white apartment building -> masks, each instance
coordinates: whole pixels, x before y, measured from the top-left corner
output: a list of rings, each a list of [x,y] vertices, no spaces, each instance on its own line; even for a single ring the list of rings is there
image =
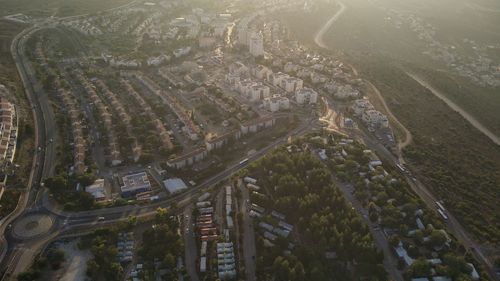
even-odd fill
[[[372,104],[371,104],[369,100],[365,99],[357,99],[359,100],[355,100],[353,105],[352,108],[353,111],[356,116],[361,117],[364,111],[375,109],[374,108]]]
[[[260,83],[254,83],[250,88],[248,93],[247,95],[250,100],[250,101],[254,102],[262,99],[270,97],[270,88],[267,86],[263,85]]]
[[[310,88],[303,88],[299,90],[298,90],[295,95],[296,101],[299,104],[303,104],[307,103],[311,104],[315,104],[317,103],[318,93],[312,89]]]
[[[384,128],[389,126],[388,119],[385,115],[380,112],[376,110],[368,110],[364,112],[362,116],[362,120],[368,125],[374,127],[380,128]]]
[[[275,95],[271,98],[268,98],[264,99],[263,103],[264,107],[271,111],[272,112],[276,112],[280,110],[285,110],[290,108],[289,99],[285,97],[281,97],[280,95]]]
[[[301,79],[293,77],[289,77],[287,78],[282,80],[281,83],[281,88],[282,88],[287,92],[291,93],[296,92],[302,89],[303,87],[303,82]]]

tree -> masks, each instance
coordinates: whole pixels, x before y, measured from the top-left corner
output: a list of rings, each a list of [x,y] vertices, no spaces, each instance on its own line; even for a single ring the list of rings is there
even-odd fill
[[[408,270],[408,273],[413,277],[425,277],[430,275],[432,267],[428,261],[422,258],[415,260]]]
[[[83,191],[79,191],[81,192],[78,192],[78,201],[80,204],[81,208],[86,209],[86,210],[90,209],[94,206],[95,202],[95,198],[89,193]]]
[[[174,269],[176,265],[176,263],[175,256],[171,253],[167,253],[169,254],[166,254],[164,259],[163,261],[165,265],[168,269]]]
[[[38,279],[40,275],[38,271],[36,271],[29,269],[31,270],[25,271],[23,272],[18,275],[17,278],[18,281],[32,281]]]
[[[57,269],[59,268],[61,263],[64,262],[65,258],[65,253],[63,250],[59,249],[50,249],[47,254],[47,257],[48,261],[53,269]]]
[[[390,237],[389,241],[389,245],[392,247],[397,247],[399,244],[401,240],[400,239],[399,235],[395,234],[394,234]]]
[[[155,218],[156,222],[159,223],[165,222],[167,218],[167,210],[164,208],[159,207],[156,211]]]
[[[134,227],[137,223],[137,216],[129,215],[127,219],[127,225],[129,229],[130,227],[130,229]]]
[[[447,240],[447,236],[445,234],[442,230],[433,230],[431,234],[430,233],[429,241],[431,246],[436,248],[440,248],[445,244]]]

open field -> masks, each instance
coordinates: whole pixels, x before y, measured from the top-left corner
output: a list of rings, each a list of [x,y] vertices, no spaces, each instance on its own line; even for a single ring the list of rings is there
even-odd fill
[[[90,0],[83,1],[77,0],[34,0],[36,1],[28,0],[0,0],[0,7],[3,7],[0,11],[0,16],[12,14],[21,13],[32,16],[68,16],[82,14],[99,12],[100,11],[129,3],[131,0],[106,0],[108,1]]]

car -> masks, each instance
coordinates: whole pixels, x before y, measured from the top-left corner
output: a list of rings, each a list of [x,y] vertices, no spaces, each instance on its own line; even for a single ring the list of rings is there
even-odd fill
[[[105,219],[105,217],[101,216],[96,219],[99,221],[104,221]]]

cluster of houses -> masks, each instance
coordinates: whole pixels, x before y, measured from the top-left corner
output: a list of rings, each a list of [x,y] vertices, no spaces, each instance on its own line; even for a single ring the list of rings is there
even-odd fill
[[[167,129],[162,121],[157,116],[151,107],[144,99],[139,93],[137,93],[128,80],[122,79],[121,83],[124,87],[126,91],[142,109],[153,123],[155,127],[158,136],[162,144],[165,149],[170,150],[174,147]]]
[[[404,25],[415,33],[417,37],[426,44],[426,50],[421,53],[428,56],[437,61],[443,62],[451,69],[463,77],[465,77],[482,86],[496,87],[500,86],[500,65],[491,54],[491,50],[496,50],[500,49],[500,44],[488,44],[468,38],[462,38],[457,42],[450,43],[439,40],[438,30],[433,24],[414,14],[395,10],[388,10],[387,13],[391,16],[386,18],[394,25],[399,28]],[[465,48],[468,52],[462,52]]]
[[[112,114],[110,113],[108,108],[102,100],[100,96],[96,93],[95,88],[87,79],[81,72],[76,72],[75,75],[84,88],[87,95],[93,105],[97,110],[97,112],[102,121],[104,128],[104,133],[106,134],[110,160],[111,165],[115,166],[122,163],[122,157],[120,152],[117,138],[116,133],[113,126]]]
[[[199,137],[200,130],[199,126],[195,124],[192,118],[191,119],[190,111],[186,110],[182,104],[173,94],[166,91],[162,90],[160,86],[158,85],[148,77],[142,75],[138,75],[137,78],[142,84],[148,88],[150,92],[156,95],[167,105],[180,121],[183,125],[182,130],[190,140],[196,141]]]
[[[134,248],[135,250],[134,241],[134,237],[133,232],[131,232],[125,233],[121,232],[118,234],[117,251],[117,256],[120,263],[127,263],[132,262],[133,258]]]
[[[230,280],[236,278],[236,264],[233,243],[231,242],[222,242],[217,244],[218,272],[218,276],[220,280]]]
[[[293,230],[293,226],[285,221],[285,215],[282,214],[274,210],[273,209],[270,213],[272,217],[276,220],[277,224],[275,225],[264,221],[260,221],[258,225],[263,232],[264,242],[265,247],[272,247],[276,244],[272,243],[279,237],[287,239],[290,235]],[[249,191],[257,195],[264,196],[259,193],[261,189],[257,184],[256,186],[257,180],[250,177],[245,177],[244,181],[246,184]],[[254,203],[251,203],[249,213],[250,216],[254,218],[262,218],[266,212],[265,208],[261,207]]]
[[[382,215],[384,208],[388,205],[393,205],[402,218],[406,218],[413,222],[406,225],[408,230],[399,237],[397,228],[384,224],[384,216],[376,216],[376,224],[375,228],[379,228],[378,224],[383,225],[382,232],[388,240],[395,235],[399,239],[398,243],[392,246],[395,254],[407,268],[417,260],[410,254],[409,245],[415,245],[413,239],[421,239],[421,243],[418,247],[425,248],[428,254],[425,260],[432,267],[431,272],[431,279],[425,278],[411,279],[416,281],[431,280],[452,280],[449,278],[438,274],[435,267],[441,265],[445,265],[441,258],[443,249],[449,248],[451,241],[450,237],[444,229],[437,229],[431,224],[426,224],[425,221],[429,216],[424,215],[424,210],[420,208],[414,208],[410,210],[403,210],[404,202],[399,202],[394,198],[388,198],[382,202],[377,198],[379,191],[371,189],[376,185],[382,184],[387,187],[398,183],[398,179],[390,175],[384,168],[382,162],[375,153],[370,150],[365,149],[363,151],[364,158],[368,160],[365,167],[357,163],[357,179],[352,179],[350,182],[363,181],[366,187],[370,191],[366,200],[372,203],[373,209],[368,209],[368,213],[375,212]],[[348,159],[353,159],[349,151],[361,148],[350,138],[328,136],[333,140],[333,144],[327,146],[328,141],[326,137],[316,136],[310,140],[316,140],[324,144],[323,148],[317,150],[319,158],[324,161],[330,160],[335,162],[335,168],[341,170],[346,167],[343,163]],[[431,239],[432,233],[436,234],[443,237],[441,244],[435,244],[431,243]],[[471,270],[471,279],[478,280],[479,276],[472,264],[468,264]],[[398,168],[402,171],[406,170],[403,168]]]
[[[207,271],[208,259],[210,255],[208,253],[208,244],[209,242],[217,240],[218,236],[218,233],[216,225],[214,221],[214,210],[212,206],[211,201],[206,201],[210,196],[209,192],[199,197],[196,205],[199,215],[197,216],[195,225],[200,235],[201,244],[200,253],[200,261],[199,268],[201,273],[206,273]]]
[[[55,71],[48,67],[47,59],[41,47],[41,43],[38,43],[35,51],[37,56],[47,72],[52,73],[55,78],[53,87],[57,89],[57,95],[61,103],[67,114],[71,128],[73,148],[73,165],[71,171],[76,174],[83,174],[86,169],[85,160],[87,147],[87,143],[84,137],[83,129],[84,127],[81,116],[81,111],[78,107],[78,104],[74,96],[68,91],[63,88],[60,79],[59,75],[55,75]]]
[[[0,169],[2,170],[0,174],[0,200],[4,192],[4,189],[7,178],[7,173],[4,173],[4,169],[13,163],[16,149],[18,130],[18,121],[14,105],[6,98],[9,93],[4,85],[0,84]]]
[[[14,106],[7,98],[8,92],[4,85],[0,85],[0,164],[3,168],[6,163],[12,163],[14,158],[16,147],[18,131],[17,130],[17,118],[16,111]]]
[[[116,94],[109,90],[102,80],[95,78],[92,79],[96,85],[100,90],[103,96],[108,100],[111,105],[113,109],[118,115],[121,121],[124,123],[128,137],[132,140],[132,144],[131,148],[134,161],[138,161],[141,155],[141,147],[138,143],[137,139],[134,133],[134,129],[132,125],[130,116],[121,102],[116,95]]]

